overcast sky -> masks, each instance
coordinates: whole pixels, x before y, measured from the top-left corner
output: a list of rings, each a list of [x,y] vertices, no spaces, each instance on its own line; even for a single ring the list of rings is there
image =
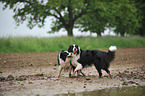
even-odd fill
[[[46,32],[50,31],[51,21],[52,18],[47,18],[46,21],[44,28],[38,28],[37,26],[32,29],[29,29],[26,25],[27,22],[24,23],[19,26],[16,26],[15,21],[12,16],[14,15],[12,14],[14,14],[12,10],[8,10],[10,9],[8,8],[5,10],[1,9],[3,8],[3,4],[1,2],[0,4],[0,37],[6,37],[10,36],[12,37],[27,36],[42,37],[47,37],[62,36],[66,36],[67,34],[68,33],[64,30],[59,30],[61,31],[54,33],[56,34],[49,34]],[[80,35],[86,36],[90,36],[90,33],[88,32],[83,32],[85,33],[78,32],[76,29],[72,30],[74,31],[74,35],[77,36],[82,36]],[[96,36],[96,34],[92,34],[92,36]],[[109,33],[106,30],[105,34]]]

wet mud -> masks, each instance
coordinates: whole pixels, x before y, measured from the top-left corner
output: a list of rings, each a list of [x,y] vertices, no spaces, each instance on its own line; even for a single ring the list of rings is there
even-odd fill
[[[118,49],[116,53],[116,57],[115,59],[111,64],[109,70],[110,68],[111,73],[113,76],[112,80],[106,72],[102,70],[103,75],[102,79],[98,77],[98,73],[95,68],[94,66],[85,68],[81,72],[85,73],[86,77],[81,76],[73,78],[69,78],[69,72],[67,71],[62,71],[62,75],[61,78],[57,78],[58,72],[57,60],[57,56],[58,52],[40,53],[0,53],[0,96],[9,96],[13,95],[18,96],[22,95],[41,96],[45,95],[56,96],[68,96],[68,94],[71,96],[75,96],[76,93],[77,95],[76,96],[82,96],[85,94],[91,94],[91,96],[93,96],[92,93],[99,94],[98,92],[100,92],[104,95],[104,92],[109,92],[105,94],[111,94],[111,96],[115,96],[116,95],[112,95],[113,90],[121,90],[125,87],[130,89],[123,89],[125,90],[129,90],[133,92],[135,92],[132,90],[144,89],[145,83],[145,48],[144,47],[140,48],[130,48]],[[100,90],[104,90],[106,91],[98,91]],[[138,93],[140,93],[139,90]],[[108,50],[103,50],[106,51]],[[118,88],[123,88],[121,89]]]

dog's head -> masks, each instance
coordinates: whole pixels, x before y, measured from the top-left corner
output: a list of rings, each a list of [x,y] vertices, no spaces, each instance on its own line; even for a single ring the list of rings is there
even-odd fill
[[[74,44],[75,45],[70,45],[68,49],[68,52],[70,52],[77,55],[80,53],[80,47],[79,46]]]
[[[71,57],[72,54],[69,52],[65,50],[62,50],[61,53],[62,56],[67,57]]]
[[[63,50],[58,54],[61,56],[59,56],[61,59],[65,61],[66,59],[71,57],[72,55],[70,52]]]

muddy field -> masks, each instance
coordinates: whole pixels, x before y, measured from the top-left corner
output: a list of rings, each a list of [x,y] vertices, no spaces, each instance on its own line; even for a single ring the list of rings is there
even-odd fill
[[[98,78],[98,72],[96,71],[94,66],[85,68],[81,71],[86,74],[86,77],[69,78],[68,76],[68,72],[66,71],[62,71],[62,75],[61,78],[57,78],[58,71],[57,60],[56,58],[58,53],[59,52],[41,53],[0,53],[0,96],[9,96],[11,95],[16,96],[25,95],[30,96],[34,95],[36,96],[45,95],[49,95],[53,96],[54,94],[75,93],[86,91],[100,90],[101,89],[113,87],[117,87],[138,86],[145,86],[145,47],[141,47],[143,48],[127,48],[121,49],[121,48],[116,51],[116,56],[115,60],[111,63],[110,68],[109,68],[113,77],[112,79],[108,77],[108,76],[105,71],[102,70],[103,74],[103,78]],[[108,50],[103,50],[106,51]]]

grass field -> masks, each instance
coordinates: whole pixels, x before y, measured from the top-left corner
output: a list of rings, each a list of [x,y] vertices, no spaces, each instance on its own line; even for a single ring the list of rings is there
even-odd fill
[[[67,50],[69,45],[72,44],[78,44],[81,48],[82,49],[107,49],[110,47],[108,46],[114,45],[118,47],[116,48],[120,48],[137,47],[145,47],[145,37],[134,36],[128,37],[109,36],[103,36],[105,37],[97,37],[99,38],[93,37],[63,37],[45,38],[27,37],[19,38],[21,37],[14,38],[8,37],[10,38],[0,38],[0,53],[8,53],[25,52],[52,52],[64,50]]]

